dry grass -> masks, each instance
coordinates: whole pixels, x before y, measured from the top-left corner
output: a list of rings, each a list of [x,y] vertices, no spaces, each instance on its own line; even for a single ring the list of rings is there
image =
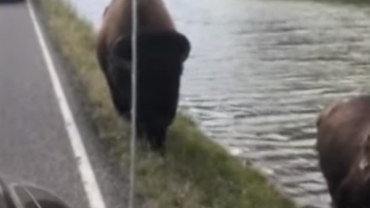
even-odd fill
[[[168,135],[168,158],[164,159],[140,148],[138,149],[137,170],[137,191],[136,196],[142,208],[172,208],[176,207],[191,208],[267,208],[275,207],[286,208],[293,208],[294,206],[291,202],[283,197],[273,188],[268,184],[267,180],[256,171],[248,167],[244,167],[235,159],[231,157],[220,147],[205,137],[191,120],[184,116],[179,114],[170,129]],[[127,167],[129,129],[125,123],[121,122],[113,108],[105,81],[99,69],[95,56],[93,40],[93,29],[89,23],[77,16],[73,8],[59,0],[35,0],[36,5],[40,6],[43,15],[47,20],[45,27],[50,31],[50,35],[56,42],[61,54],[71,64],[73,73],[79,80],[84,92],[83,98],[87,104],[89,118],[96,129],[99,138],[103,141],[108,143],[115,156],[120,157],[123,165]]]

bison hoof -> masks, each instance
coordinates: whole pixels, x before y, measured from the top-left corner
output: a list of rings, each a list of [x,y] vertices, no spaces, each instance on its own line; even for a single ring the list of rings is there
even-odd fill
[[[165,156],[166,152],[165,144],[156,142],[150,141],[149,142],[151,150],[158,153],[162,156]]]

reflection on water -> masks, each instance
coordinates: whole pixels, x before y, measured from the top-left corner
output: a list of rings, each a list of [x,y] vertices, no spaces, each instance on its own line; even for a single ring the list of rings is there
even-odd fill
[[[369,60],[370,24],[365,9],[335,6],[308,2],[252,0],[204,0],[200,1],[180,0],[166,0],[180,30],[184,31],[191,40],[193,47],[190,59],[187,63],[182,85],[182,106],[190,112],[206,132],[214,139],[230,148],[237,156],[262,168],[282,187],[284,191],[304,207],[328,207],[330,200],[326,190],[326,186],[317,166],[316,154],[313,148],[316,131],[314,127],[315,119],[320,109],[330,101],[369,90],[366,82],[370,77]],[[76,4],[84,15],[98,27],[105,6],[110,0],[71,0]]]

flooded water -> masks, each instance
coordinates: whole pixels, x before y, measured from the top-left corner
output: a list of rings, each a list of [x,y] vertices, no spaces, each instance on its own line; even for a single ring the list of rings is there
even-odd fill
[[[191,56],[187,63],[182,85],[182,106],[187,109],[204,130],[213,139],[229,148],[231,153],[245,161],[263,169],[284,191],[303,207],[329,207],[330,198],[327,193],[326,186],[317,165],[316,153],[313,148],[316,131],[314,127],[316,117],[321,108],[332,100],[369,91],[370,65],[370,14],[366,8],[323,4],[306,1],[226,0],[166,0],[179,29],[188,35],[193,45]],[[98,27],[100,23],[102,12],[109,0],[69,0],[74,2],[83,14]]]

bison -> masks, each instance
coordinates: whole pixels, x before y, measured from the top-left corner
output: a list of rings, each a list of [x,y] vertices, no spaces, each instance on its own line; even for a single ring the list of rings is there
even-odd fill
[[[322,111],[317,120],[317,138],[316,149],[318,153],[319,163],[320,168],[327,183],[329,192],[331,196],[334,206],[338,208],[361,208],[370,206],[370,168],[369,164],[370,154],[370,96],[357,96],[349,99],[337,101],[330,104]]]
[[[168,126],[172,124],[175,116],[178,104],[181,78],[184,63],[188,58],[191,48],[190,42],[186,36],[176,30],[174,23],[164,3],[160,0],[138,0],[138,25],[137,48],[138,54],[137,89],[137,132],[140,137],[145,137],[153,150],[164,150],[166,133]],[[111,95],[112,100],[116,110],[123,117],[131,122],[131,67],[132,63],[131,44],[132,22],[131,13],[131,0],[112,0],[109,5],[104,11],[102,23],[98,31],[96,41],[96,51],[99,64],[105,76]]]

